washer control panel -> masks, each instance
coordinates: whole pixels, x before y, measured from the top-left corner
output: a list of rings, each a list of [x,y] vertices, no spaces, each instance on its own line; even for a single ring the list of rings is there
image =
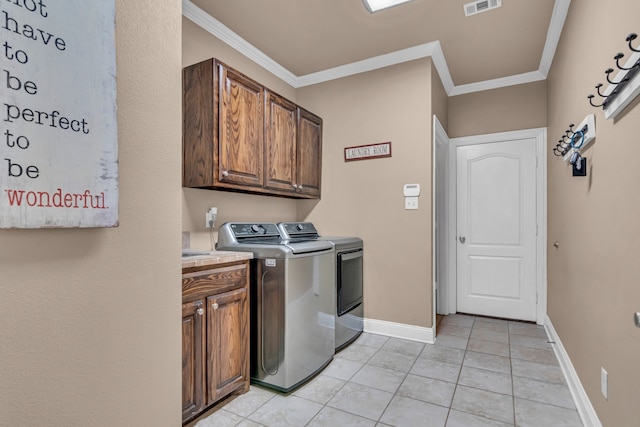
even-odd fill
[[[234,235],[239,238],[246,237],[262,236],[265,237],[275,236],[279,237],[280,235],[276,224],[270,223],[232,223],[230,227]]]
[[[309,222],[292,222],[290,223],[280,223],[278,224],[281,230],[285,233],[287,237],[298,237],[302,236],[313,237],[318,238],[318,233],[313,223]]]

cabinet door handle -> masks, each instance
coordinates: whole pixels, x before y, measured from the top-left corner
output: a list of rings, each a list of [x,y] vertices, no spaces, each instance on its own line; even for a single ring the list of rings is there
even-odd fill
[[[294,189],[297,189],[298,187],[298,185],[296,184],[294,184],[292,185]]]
[[[218,303],[213,303],[212,306],[213,309],[216,310],[217,310],[219,306]]]
[[[299,189],[301,191],[303,188],[302,184],[301,186],[300,184],[298,187],[298,191]]]
[[[225,170],[222,172],[222,176],[224,177],[228,177],[229,174],[227,170]]]
[[[198,308],[197,310],[197,314],[199,315],[203,315],[204,313],[204,309],[202,308]]]

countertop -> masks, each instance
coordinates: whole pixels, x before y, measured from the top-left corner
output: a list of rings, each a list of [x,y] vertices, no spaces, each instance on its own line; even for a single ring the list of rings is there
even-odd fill
[[[182,269],[186,268],[220,264],[230,262],[247,260],[253,258],[253,253],[251,252],[214,251],[210,251],[205,254],[203,253],[207,251],[198,251],[199,255],[183,256],[182,259]]]

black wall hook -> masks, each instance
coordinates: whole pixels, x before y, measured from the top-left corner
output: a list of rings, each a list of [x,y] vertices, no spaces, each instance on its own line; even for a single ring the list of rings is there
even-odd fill
[[[610,68],[605,71],[606,76],[606,80],[611,84],[614,85],[618,85],[626,81],[626,80],[624,77],[621,81],[617,82],[610,80],[609,75],[614,72],[614,69]]]
[[[636,52],[640,52],[640,50],[636,49],[633,47],[631,42],[637,38],[638,37],[636,33],[632,33],[627,36],[626,41],[628,42],[629,48],[632,51]]]
[[[589,102],[592,106],[597,108],[605,106],[604,105],[604,103],[599,105],[595,105],[592,100],[596,96],[592,94],[591,94],[587,97],[589,100]]]
[[[619,69],[624,70],[626,71],[631,70],[639,64],[636,63],[628,68],[626,68],[620,65],[619,60],[624,57],[624,54],[620,52],[614,56],[615,61],[616,59],[616,64]]]
[[[605,98],[608,96],[606,95],[601,93],[600,90],[600,89],[603,85],[604,84],[600,83],[595,86],[595,87],[597,90],[597,92],[600,97]]]

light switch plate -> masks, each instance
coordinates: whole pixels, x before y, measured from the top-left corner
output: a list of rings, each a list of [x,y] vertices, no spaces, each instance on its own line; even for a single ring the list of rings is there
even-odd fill
[[[405,210],[417,210],[418,208],[418,197],[405,197]]]

